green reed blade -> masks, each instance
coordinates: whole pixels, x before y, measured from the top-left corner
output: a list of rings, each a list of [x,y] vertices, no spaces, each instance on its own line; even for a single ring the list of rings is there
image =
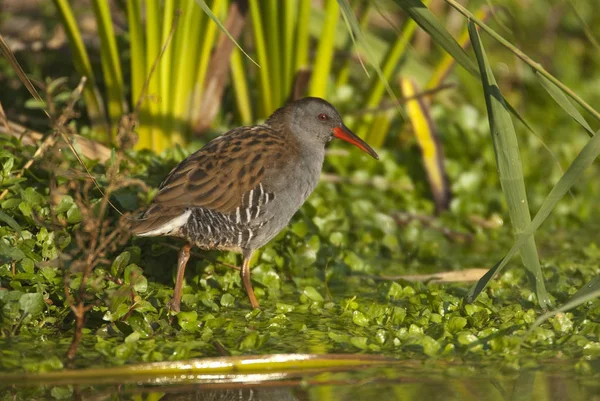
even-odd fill
[[[419,0],[394,0],[417,24],[431,36],[434,41],[454,57],[454,59],[470,73],[476,77],[478,74],[477,66],[473,60],[469,57],[465,51],[426,6]]]
[[[160,111],[158,116],[156,116],[156,124],[160,126],[160,132],[168,133],[172,122],[171,114],[172,100],[175,95],[172,87],[170,78],[173,72],[174,59],[173,45],[167,47],[157,67],[157,71],[155,72],[158,85],[159,109]],[[160,30],[160,45],[164,44],[167,40],[171,31],[176,8],[175,10],[175,0],[164,0],[161,12],[162,23],[154,29]]]
[[[351,66],[355,63],[351,58],[347,58],[344,63],[340,70],[338,71],[336,81],[336,86],[340,87],[347,84],[350,77]],[[365,3],[359,18],[359,26],[361,30],[365,30],[367,28],[370,18],[371,2]],[[350,53],[355,45],[351,39],[350,34],[343,51]]]
[[[138,0],[128,0],[126,5],[129,29],[130,66],[131,94],[131,102],[134,106],[139,100],[146,77],[148,73],[146,66],[146,49],[144,27],[142,20],[142,2]],[[140,107],[137,130],[138,140],[135,146],[137,149],[152,148],[151,128],[147,123],[148,105],[148,101],[143,101]]]
[[[74,15],[68,0],[53,0],[66,33],[73,58],[74,65],[79,74],[86,77],[88,80],[83,93],[88,115],[91,121],[93,129],[93,136],[101,139],[106,142],[110,141],[110,131],[109,124],[101,94],[96,85],[96,81],[86,49]]]
[[[97,24],[101,47],[100,48],[101,62],[107,95],[108,113],[111,125],[111,135],[112,141],[114,141],[119,122],[126,109],[124,91],[124,85],[119,55],[108,2],[101,0],[93,0],[92,3]]]
[[[265,38],[266,27],[263,22],[263,18],[261,13],[259,0],[249,0],[250,16],[251,14],[254,37],[254,42],[258,60],[261,67],[259,70],[259,91],[261,100],[260,104],[260,108],[258,113],[259,117],[265,117],[275,110],[272,93],[269,57],[267,51],[267,44]]]
[[[218,25],[207,20],[205,31],[202,37],[202,42],[200,46],[199,60],[198,62],[195,83],[193,87],[192,98],[190,113],[190,123],[194,126],[198,125],[201,112],[202,102],[202,98],[205,86],[205,79],[210,62],[212,53],[218,39],[217,33],[218,31]],[[214,15],[221,15],[226,12],[227,0],[215,0],[211,6],[214,11]]]
[[[241,122],[245,125],[251,124],[253,120],[252,113],[252,105],[249,94],[248,85],[248,80],[245,67],[241,56],[241,52],[236,48],[232,50],[230,67],[231,69],[231,80],[235,94],[237,109],[240,115]]]
[[[281,43],[280,42],[283,61],[281,72],[282,79],[281,86],[281,98],[283,102],[288,98],[291,93],[296,71],[294,67],[294,42],[295,38],[294,34],[296,26],[296,12],[298,5],[298,0],[283,1],[282,10],[282,23],[279,24],[279,34],[282,38]]]
[[[321,35],[319,39],[313,69],[309,91],[309,96],[323,97],[327,97],[327,85],[331,69],[335,47],[334,43],[337,23],[340,15],[339,10],[339,6],[336,0],[325,0],[325,19]]]
[[[583,116],[578,111],[569,100],[562,90],[541,74],[536,71],[535,74],[543,87],[561,108],[586,130],[590,136],[594,136],[594,132]]]
[[[531,218],[526,194],[518,143],[511,117],[497,85],[475,25],[469,21],[469,32],[481,73],[483,88],[499,174],[501,186],[506,198],[510,217],[515,235],[519,237],[531,222]],[[535,287],[536,296],[541,307],[545,309],[550,306],[550,300],[546,291],[534,237],[530,235],[520,250],[522,260]]]
[[[169,140],[161,129],[159,116],[160,112],[160,101],[159,97],[160,93],[160,75],[154,74],[149,82],[145,102],[147,106],[148,116],[147,122],[150,126],[152,149],[158,152],[168,145]],[[159,2],[149,1],[146,4],[146,63],[147,69],[146,74],[148,74],[150,67],[160,52],[161,44],[161,11]]]
[[[273,105],[277,107],[282,104],[282,70],[284,55],[281,46],[279,27],[281,23],[281,15],[279,11],[280,4],[280,0],[263,0],[261,3],[261,10],[264,17],[265,37],[267,48],[272,96]]]
[[[309,28],[309,24],[311,13],[311,0],[299,0],[298,7],[298,17],[296,29],[296,43],[294,59],[295,67],[295,71],[297,71],[308,66],[308,61],[309,59],[308,54],[310,35]]]
[[[176,143],[183,143],[188,136],[190,129],[189,118],[191,110],[192,93],[196,79],[200,52],[195,49],[200,49],[203,33],[207,25],[208,17],[193,1],[181,1],[183,23],[176,33],[174,40],[174,66],[171,80],[172,90],[174,94],[171,111],[173,122],[171,126],[172,140]]]
[[[227,30],[216,16],[212,12],[204,0],[195,0],[196,2],[208,16],[211,19],[215,22],[221,31],[225,33],[231,41],[233,41],[238,49],[253,63],[258,67],[260,66],[253,58],[249,56],[233,37]]]
[[[550,318],[559,314],[575,308],[583,304],[596,298],[600,297],[600,276],[597,276],[585,285],[564,304],[560,307],[552,311],[550,311],[538,317],[529,329],[528,331],[531,332],[537,327]]]

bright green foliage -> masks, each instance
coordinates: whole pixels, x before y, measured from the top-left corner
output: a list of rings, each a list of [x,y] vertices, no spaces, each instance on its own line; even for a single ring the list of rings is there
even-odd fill
[[[193,256],[188,267],[181,311],[170,323],[164,307],[172,293],[176,251],[166,246],[174,241],[159,238],[135,239],[114,251],[91,273],[86,287],[87,303],[94,305],[87,315],[76,366],[102,365],[171,360],[220,355],[214,347],[215,340],[233,355],[284,352],[367,352],[402,358],[492,360],[509,369],[554,357],[559,343],[562,357],[585,361],[599,349],[597,320],[600,309],[597,298],[528,332],[539,313],[521,270],[512,269],[488,287],[472,305],[463,303],[469,285],[455,284],[439,285],[375,279],[381,275],[410,274],[483,266],[499,258],[511,239],[508,228],[484,229],[469,222],[469,215],[503,213],[496,181],[486,179],[483,171],[494,167],[493,151],[483,153],[478,165],[467,167],[471,156],[450,145],[447,154],[456,197],[452,216],[442,216],[438,222],[451,230],[473,232],[472,244],[452,242],[435,228],[426,228],[416,221],[400,226],[392,217],[397,210],[431,211],[434,205],[423,197],[427,186],[411,180],[389,152],[382,152],[380,163],[354,152],[353,157],[329,155],[325,171],[350,178],[348,183],[322,182],[286,230],[258,253],[251,276],[263,310],[251,312],[236,270]],[[73,331],[73,317],[65,297],[63,274],[70,288],[79,289],[81,271],[70,271],[78,251],[77,232],[86,221],[76,201],[80,190],[64,193],[53,210],[58,220],[66,222],[65,228],[52,228],[47,184],[34,178],[48,175],[43,163],[33,166],[32,175],[16,181],[12,177],[33,149],[5,139],[5,145],[19,150],[21,157],[5,154],[0,189],[10,189],[0,204],[1,211],[13,221],[0,227],[1,370],[10,371],[21,369],[33,372],[60,369]],[[551,246],[554,252],[543,259],[551,297],[560,305],[598,272],[600,253],[584,232],[581,238],[540,235],[541,247]],[[127,162],[121,167],[153,186],[188,152],[177,151],[163,159],[147,152],[131,153],[133,163]],[[462,112],[481,121],[473,129],[471,120],[455,120],[457,129],[448,131],[449,137],[465,137],[473,150],[488,139],[484,116],[470,109]],[[133,187],[116,192],[113,199],[121,208],[133,209],[147,202],[147,196]],[[565,207],[549,222],[551,228],[568,221],[593,218],[584,209]],[[240,259],[229,253],[200,253],[236,265]],[[564,259],[562,250],[582,249],[573,260]],[[420,163],[406,152],[401,155],[409,168]],[[102,183],[106,180],[102,167],[89,164]],[[66,182],[61,169],[54,169],[59,184]],[[89,201],[96,204],[99,194],[92,190]],[[537,181],[536,188],[543,189],[547,184]],[[369,186],[359,183],[369,176]],[[113,225],[117,214],[109,212]],[[75,165],[71,157],[63,163]]]

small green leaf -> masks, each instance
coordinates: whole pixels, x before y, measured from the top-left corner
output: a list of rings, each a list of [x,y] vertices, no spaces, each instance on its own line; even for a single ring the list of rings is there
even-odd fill
[[[136,292],[143,293],[147,291],[148,283],[146,278],[143,274],[143,270],[135,264],[130,264],[125,268],[124,275],[124,279],[125,283],[130,284]]]
[[[113,262],[111,266],[111,275],[114,277],[119,277],[122,272],[128,264],[130,260],[131,254],[127,251],[125,251],[118,255]]]
[[[19,300],[19,305],[21,310],[31,316],[35,317],[43,311],[45,304],[42,294],[38,293],[28,293],[22,295]]]
[[[28,109],[38,109],[45,110],[47,106],[47,104],[44,100],[32,99],[28,99],[27,101],[26,99],[24,106]]]
[[[227,293],[222,295],[220,302],[221,306],[226,307],[230,307],[234,305],[235,303],[235,299],[231,294]]]
[[[446,325],[447,330],[451,333],[454,334],[462,330],[467,324],[467,319],[463,317],[459,316],[455,316],[457,317],[451,317]]]
[[[19,248],[5,244],[3,241],[0,241],[0,260],[19,261],[25,258],[25,254]]]
[[[365,327],[369,325],[369,320],[362,312],[358,311],[354,311],[352,316],[353,322],[357,325],[361,327]]]
[[[309,286],[304,288],[303,293],[304,295],[313,301],[318,302],[323,302],[323,298],[319,292],[313,287]]]

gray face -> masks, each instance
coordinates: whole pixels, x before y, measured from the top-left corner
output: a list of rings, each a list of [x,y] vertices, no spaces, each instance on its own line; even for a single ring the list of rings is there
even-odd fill
[[[316,142],[321,143],[323,146],[333,138],[333,129],[343,125],[341,117],[335,108],[323,99],[315,98],[306,98],[294,103],[291,115],[291,124],[292,130],[302,141]]]

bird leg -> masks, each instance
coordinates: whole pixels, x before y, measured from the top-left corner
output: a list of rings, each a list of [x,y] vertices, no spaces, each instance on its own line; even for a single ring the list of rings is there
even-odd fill
[[[173,298],[167,303],[167,308],[175,312],[180,312],[180,304],[182,292],[182,287],[184,278],[184,274],[187,263],[190,257],[190,252],[192,245],[188,243],[181,248],[179,253],[177,275]]]
[[[255,296],[253,288],[250,279],[250,262],[253,252],[254,251],[243,251],[243,265],[240,273],[243,285],[250,301],[252,308],[255,309],[259,308],[259,304]]]

